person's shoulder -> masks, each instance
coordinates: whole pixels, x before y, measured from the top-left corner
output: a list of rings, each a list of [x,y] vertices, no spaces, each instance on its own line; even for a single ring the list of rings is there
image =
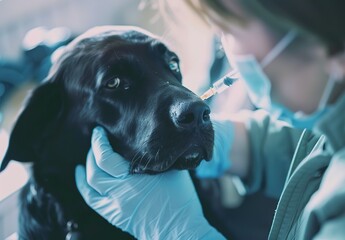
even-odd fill
[[[339,170],[342,170],[342,174],[341,174],[344,178],[344,182],[345,180],[345,170],[344,172],[345,166],[345,145],[343,148],[335,153],[334,154],[331,161],[331,165],[333,165],[335,167],[339,168]]]
[[[330,163],[325,172],[320,186],[319,191],[324,197],[324,202],[331,202],[336,205],[341,204],[345,208],[345,187],[344,189],[345,183],[345,147],[339,151],[333,154]]]

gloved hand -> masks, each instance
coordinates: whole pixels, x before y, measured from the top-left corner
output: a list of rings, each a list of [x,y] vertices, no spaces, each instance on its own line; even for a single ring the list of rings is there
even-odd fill
[[[222,176],[231,166],[231,162],[229,158],[231,147],[233,142],[234,134],[234,126],[232,122],[228,120],[212,119],[213,126],[215,134],[214,144],[213,151],[213,155],[211,160],[207,162],[203,160],[200,165],[196,169],[196,176],[199,178],[218,178]]]
[[[92,146],[87,158],[86,170],[79,165],[76,170],[76,180],[77,186],[80,192],[87,204],[112,224],[140,239],[225,239],[222,235],[209,225],[202,212],[201,206],[188,172],[173,170],[168,172],[155,175],[149,175],[129,174],[129,163],[118,154],[112,150],[105,133],[103,129],[98,127],[94,131],[92,137]]]

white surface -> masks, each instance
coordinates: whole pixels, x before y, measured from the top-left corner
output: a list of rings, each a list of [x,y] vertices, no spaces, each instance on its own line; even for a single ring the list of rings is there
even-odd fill
[[[12,160],[4,171],[0,173],[0,203],[6,198],[10,195],[17,191],[23,186],[25,185],[29,178],[28,172],[27,171],[23,165],[17,162],[13,161]],[[4,130],[0,130],[0,160],[2,161],[3,158],[5,154],[8,144],[8,135]],[[0,214],[2,210],[1,207],[1,203],[0,205]]]
[[[25,185],[29,178],[29,175],[25,167],[21,164],[12,160],[4,171],[0,173],[0,239],[4,239],[9,236],[11,236],[8,240],[16,239],[15,235],[10,235],[17,231],[18,221],[18,197],[20,189]],[[8,145],[8,134],[4,130],[0,130],[0,163],[4,155]]]
[[[0,238],[1,240],[6,238],[12,235],[12,238],[8,238],[14,240],[15,239],[13,234],[14,233],[18,231],[18,216],[19,212],[18,205],[18,198],[20,193],[21,192],[17,191],[16,192],[10,195],[6,198],[4,200],[0,201]]]
[[[27,171],[24,167],[24,166],[17,162],[13,161],[12,160],[4,171],[0,173],[0,214],[2,211],[1,206],[1,202],[5,199],[10,195],[17,191],[25,185],[29,178],[29,175]]]
[[[4,240],[17,240],[18,238],[18,237],[17,233],[14,233],[12,234],[8,237]]]

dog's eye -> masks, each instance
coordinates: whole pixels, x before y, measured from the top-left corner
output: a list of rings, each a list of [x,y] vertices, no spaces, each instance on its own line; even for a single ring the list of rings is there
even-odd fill
[[[169,61],[169,68],[173,71],[177,72],[181,71],[179,69],[179,65],[177,61],[173,59]]]
[[[121,82],[120,78],[116,77],[114,78],[112,78],[107,81],[106,86],[108,88],[113,89],[119,87],[119,86]]]

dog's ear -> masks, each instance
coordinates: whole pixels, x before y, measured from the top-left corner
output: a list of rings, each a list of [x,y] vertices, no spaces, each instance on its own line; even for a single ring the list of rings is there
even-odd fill
[[[57,124],[62,113],[63,105],[63,97],[61,96],[61,92],[56,82],[47,81],[34,90],[29,98],[25,107],[24,107],[17,120],[10,135],[9,145],[6,153],[0,165],[0,172],[5,169],[10,160],[14,160],[22,162],[33,162],[35,158],[38,149],[35,149],[35,143],[42,140],[48,128],[53,129],[55,124]]]

